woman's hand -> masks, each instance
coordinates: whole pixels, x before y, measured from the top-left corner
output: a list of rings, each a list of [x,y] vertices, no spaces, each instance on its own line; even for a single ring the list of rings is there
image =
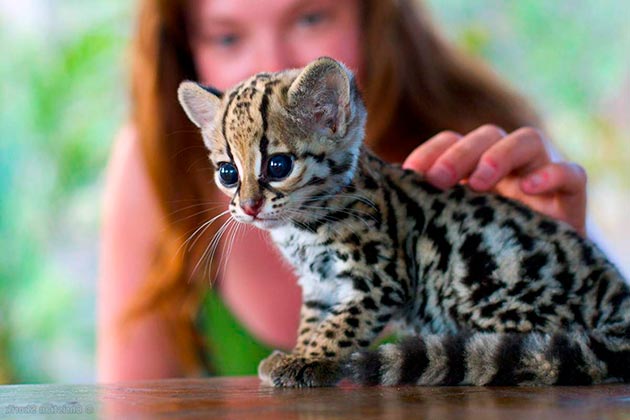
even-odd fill
[[[428,182],[443,190],[465,181],[471,189],[478,191],[487,191],[492,190],[504,196],[515,199],[542,213],[570,224],[581,234],[585,236],[586,194],[586,173],[579,165],[572,163],[553,163],[544,145],[543,135],[537,130],[529,127],[521,128],[509,134],[498,127],[491,125],[484,125],[464,136],[450,131],[441,132],[418,147],[407,158],[402,166],[423,173]]]

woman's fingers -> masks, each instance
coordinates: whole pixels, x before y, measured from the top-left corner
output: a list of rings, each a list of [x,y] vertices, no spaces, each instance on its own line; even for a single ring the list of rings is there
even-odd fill
[[[587,178],[585,170],[579,165],[574,163],[561,162],[559,163],[550,163],[538,169],[527,175],[521,182],[520,186],[523,192],[534,195],[557,193],[571,195],[586,194],[586,188]]]
[[[482,154],[493,145],[501,140],[506,134],[503,130],[496,126],[492,125],[484,125],[464,136],[445,151],[435,161],[431,167],[426,173],[427,180],[437,187],[445,189],[453,186],[457,183],[470,175],[476,167]]]
[[[523,176],[548,163],[550,159],[544,144],[542,134],[534,128],[524,127],[506,136],[486,150],[479,159],[477,167],[469,178],[469,186],[474,189],[480,191],[490,190],[502,179],[510,174],[519,173]]]
[[[452,131],[443,131],[434,136],[420,145],[408,156],[403,164],[403,168],[413,170],[422,174],[425,174],[442,154],[462,137],[460,134]]]

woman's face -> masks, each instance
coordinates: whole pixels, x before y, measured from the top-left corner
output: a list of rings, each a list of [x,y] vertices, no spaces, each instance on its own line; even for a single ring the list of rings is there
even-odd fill
[[[360,0],[189,0],[190,42],[201,83],[224,90],[253,74],[264,71],[274,72],[284,69],[302,67],[319,56],[329,56],[341,61],[354,71],[361,73],[360,22]]]

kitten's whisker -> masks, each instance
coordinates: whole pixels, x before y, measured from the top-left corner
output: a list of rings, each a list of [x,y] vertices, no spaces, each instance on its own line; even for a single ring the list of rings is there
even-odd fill
[[[230,211],[226,210],[226,211],[222,212],[215,216],[211,219],[205,222],[195,230],[193,234],[179,247],[184,246],[189,242],[196,236],[197,236],[191,244],[186,249],[190,251],[195,245],[204,233],[209,227],[215,221],[224,216]]]
[[[218,243],[220,238],[225,231],[227,227],[233,219],[228,219],[217,231],[217,232],[202,254],[199,260],[193,269],[192,274],[196,272],[201,262],[205,259],[208,254],[208,251],[211,251],[211,257],[213,258],[214,253],[213,248],[213,243]],[[211,267],[212,261],[211,259],[210,262],[209,267]]]
[[[195,235],[199,235],[199,239],[208,227],[218,218],[225,214],[226,212],[220,214],[205,222],[201,226],[192,229],[188,231],[178,239],[182,240],[184,236],[185,237],[189,237],[177,248],[175,255],[179,253],[183,247],[187,246],[187,243],[195,237]],[[194,245],[194,243],[189,247],[187,247],[187,250],[190,251]],[[195,231],[191,235],[190,231],[191,232]]]
[[[222,236],[236,223],[238,223],[235,219],[230,218],[222,228],[221,234],[216,235],[213,239],[211,246],[212,247],[210,255],[211,255],[207,267],[208,275],[210,274],[210,270],[213,266],[213,262],[220,244]],[[218,265],[216,275],[218,278],[220,275],[219,271],[220,267]],[[224,253],[226,248],[222,248],[220,252]]]
[[[225,207],[223,206],[216,206],[211,208],[205,209],[187,216],[176,220],[176,222],[181,222],[188,219],[198,216],[205,213],[212,212],[213,212],[218,208]]]

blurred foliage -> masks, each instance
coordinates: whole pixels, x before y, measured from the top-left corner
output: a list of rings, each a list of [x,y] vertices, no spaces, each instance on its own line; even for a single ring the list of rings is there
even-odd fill
[[[99,5],[70,1],[26,2],[24,7],[32,9],[30,14],[17,17],[32,18],[32,22],[18,21],[11,15],[19,6],[3,4],[0,26],[0,44],[4,48],[0,72],[2,83],[0,106],[0,236],[0,339],[0,382],[84,381],[93,379],[94,327],[94,297],[101,180],[112,137],[125,115],[125,80],[122,62],[128,38],[130,18],[129,4],[119,1]]]
[[[77,0],[32,0],[19,3],[0,0],[0,44],[4,50],[0,68],[0,351],[0,382],[92,381],[94,375],[95,292],[100,204],[104,169],[114,133],[127,114],[125,54],[135,2],[116,0],[105,2],[81,2]],[[620,89],[630,89],[630,32],[628,3],[621,0],[547,2],[543,0],[504,1],[428,0],[428,7],[449,37],[466,50],[489,61],[495,70],[534,102],[544,118],[555,144],[572,159],[585,164],[591,176],[591,185],[612,185],[615,194],[621,194],[630,184],[630,128],[627,91],[623,96]],[[225,308],[209,304],[212,309],[207,315],[219,320],[225,319]],[[214,364],[224,363],[227,370],[238,373],[242,367],[217,357]],[[240,348],[228,339],[216,347]],[[32,20],[20,23],[14,13],[20,9],[19,17]],[[219,342],[224,334],[216,333],[211,342]]]

